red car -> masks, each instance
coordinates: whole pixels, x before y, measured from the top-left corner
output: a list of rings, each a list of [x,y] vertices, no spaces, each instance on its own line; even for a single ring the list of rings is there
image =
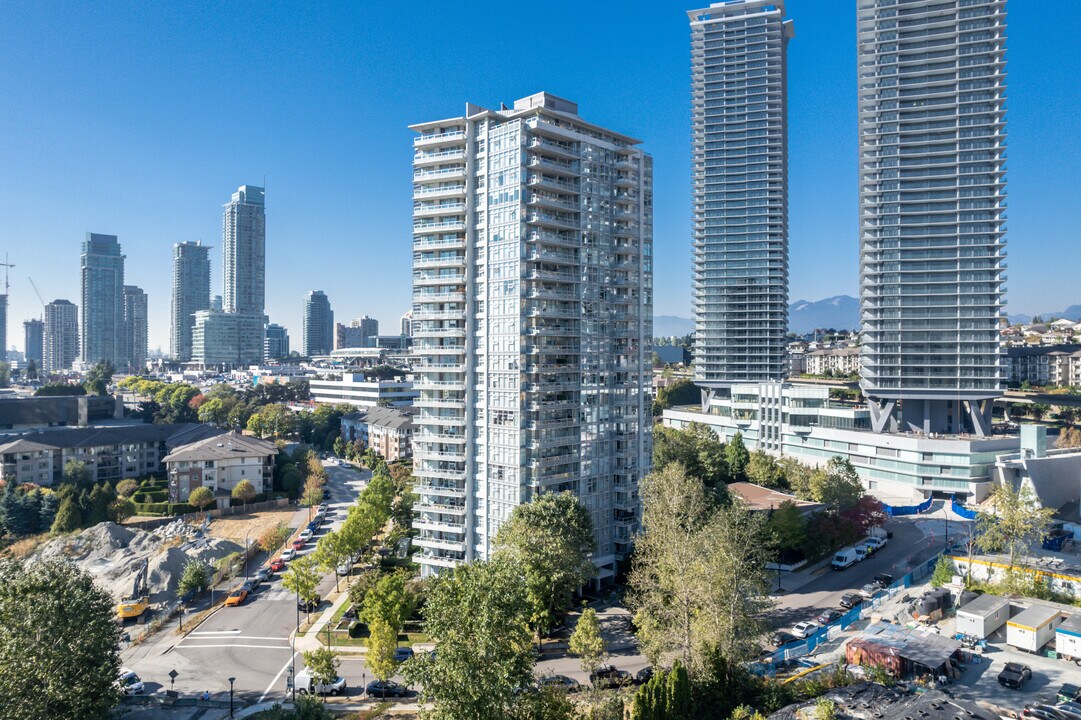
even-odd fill
[[[306,541],[302,539],[298,538],[292,542],[292,547],[296,550],[303,549],[306,545]]]
[[[286,565],[285,561],[279,557],[271,561],[269,565],[269,569],[273,572],[280,572],[285,569]]]

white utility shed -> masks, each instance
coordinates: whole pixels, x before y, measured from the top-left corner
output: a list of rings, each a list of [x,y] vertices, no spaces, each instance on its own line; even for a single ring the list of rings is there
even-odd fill
[[[1014,647],[1031,652],[1037,652],[1054,637],[1056,628],[1060,624],[1062,617],[1061,611],[1056,608],[1034,604],[1007,622],[1007,643]]]
[[[980,639],[985,639],[1008,622],[1010,618],[1010,601],[1006,598],[990,594],[982,594],[956,610],[956,632],[973,636]]]
[[[1060,624],[1056,631],[1056,650],[1059,656],[1066,656],[1073,659],[1081,659],[1081,612],[1069,617]]]

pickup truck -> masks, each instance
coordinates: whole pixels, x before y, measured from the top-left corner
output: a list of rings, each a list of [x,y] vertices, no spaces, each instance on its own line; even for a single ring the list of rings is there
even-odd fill
[[[999,674],[997,679],[999,684],[1017,690],[1021,690],[1026,682],[1031,679],[1032,675],[1031,669],[1027,666],[1019,663],[1007,662],[1004,668]]]

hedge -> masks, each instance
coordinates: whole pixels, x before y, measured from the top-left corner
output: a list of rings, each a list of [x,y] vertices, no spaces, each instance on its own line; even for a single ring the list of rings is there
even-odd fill
[[[140,503],[160,503],[168,501],[168,490],[162,490],[144,491],[140,490],[132,495],[133,502]]]
[[[134,502],[136,515],[148,516],[165,516],[169,514],[169,503],[165,502],[156,502],[152,503]]]

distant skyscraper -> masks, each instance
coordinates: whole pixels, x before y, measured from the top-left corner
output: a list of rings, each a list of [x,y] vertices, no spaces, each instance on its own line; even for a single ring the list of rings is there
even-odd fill
[[[79,352],[79,337],[78,308],[68,300],[58,299],[45,306],[43,356],[43,365],[45,372],[52,373],[70,369]]]
[[[124,319],[123,334],[124,351],[123,356],[130,371],[136,373],[142,372],[146,365],[148,342],[148,318],[147,297],[144,291],[136,286],[124,285]]]
[[[119,368],[127,365],[123,350],[124,304],[124,257],[116,236],[88,232],[84,241],[81,262],[82,290],[82,313],[80,357],[87,364],[108,361]]]
[[[379,327],[377,320],[368,316],[352,320],[348,326],[337,322],[334,328],[334,349],[351,348],[361,348],[376,347]]]
[[[784,19],[784,0],[732,0],[689,12],[692,38],[692,82],[695,344],[695,383],[711,391],[742,382],[776,381],[784,378],[788,293],[788,212],[786,47],[793,34],[792,22]]]
[[[231,202],[224,206],[223,221],[223,310],[227,312],[250,313],[262,316],[265,311],[265,196],[263,188],[244,184],[233,194]]]
[[[412,334],[413,311],[409,310],[400,319],[401,326],[400,335],[407,337],[411,337],[413,333]]]
[[[170,350],[170,355],[174,360],[189,361],[192,355],[192,334],[195,312],[210,309],[210,271],[209,246],[204,246],[199,241],[178,243],[173,245],[173,263]]]
[[[613,577],[617,561],[630,550],[638,517],[637,484],[651,466],[650,374],[652,299],[652,159],[636,147],[638,141],[582,120],[574,103],[540,92],[498,112],[467,104],[465,116],[415,125],[413,267],[415,385],[420,391],[414,423],[414,466],[419,554],[414,556],[425,575],[490,554],[497,531],[516,507],[542,492],[573,491],[592,515],[597,548],[592,558],[602,579]]]
[[[359,327],[364,347],[373,347],[375,344],[374,340],[379,334],[379,321],[366,315],[354,321],[355,325]]]
[[[44,324],[43,320],[35,319],[24,321],[24,354],[27,362],[33,361],[36,365],[39,371],[43,369],[44,351]]]
[[[215,295],[211,298],[210,309],[218,311],[223,311],[223,302],[222,295]]]
[[[860,172],[860,246],[862,342],[862,390],[868,398],[874,430],[990,434],[992,400],[1001,394],[999,321],[1003,311],[1005,273],[1006,165],[1006,0],[965,0],[957,4],[932,0],[858,0]]]
[[[334,348],[334,326],[333,313],[328,298],[322,290],[309,292],[304,305],[302,341],[302,354],[306,356],[323,355],[329,354]]]
[[[264,355],[267,360],[277,360],[286,358],[290,355],[289,340],[289,336],[286,328],[278,324],[270,323],[265,326]]]

